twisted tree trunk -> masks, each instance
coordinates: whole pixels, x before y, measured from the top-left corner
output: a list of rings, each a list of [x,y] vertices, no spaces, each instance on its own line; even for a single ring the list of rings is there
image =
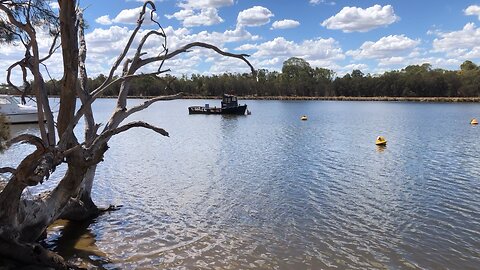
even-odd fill
[[[55,38],[50,51],[46,57],[40,57],[32,20],[32,13],[50,15],[44,1],[32,1],[25,5],[21,3],[11,6],[0,0],[0,10],[6,13],[10,24],[18,28],[20,38],[25,47],[25,58],[9,67],[7,71],[7,81],[16,89],[20,89],[10,82],[10,74],[14,68],[20,67],[26,84],[26,72],[33,74],[36,98],[41,121],[45,115],[46,125],[39,124],[41,137],[25,134],[11,139],[7,144],[25,143],[33,145],[36,149],[25,157],[16,168],[0,168],[0,173],[10,173],[8,182],[0,193],[0,255],[18,260],[28,264],[37,264],[62,269],[73,267],[56,254],[45,249],[35,243],[45,232],[48,226],[59,218],[74,220],[83,220],[102,213],[92,200],[91,195],[96,169],[108,148],[108,142],[115,135],[137,127],[145,128],[164,136],[169,136],[165,130],[141,121],[123,124],[128,116],[145,109],[155,102],[179,98],[182,94],[153,98],[133,107],[128,107],[127,99],[133,78],[141,76],[158,76],[170,70],[162,70],[165,61],[193,47],[200,47],[212,50],[224,56],[241,59],[254,70],[243,54],[239,55],[225,52],[212,45],[204,43],[191,43],[169,53],[166,46],[166,35],[158,22],[154,21],[151,13],[147,14],[147,5],[155,12],[155,5],[150,0],[144,3],[135,27],[124,49],[112,67],[106,80],[96,89],[87,89],[87,73],[85,63],[87,51],[83,29],[84,25],[82,11],[76,8],[76,0],[58,0],[60,8],[60,33],[64,66],[64,75],[62,81],[59,116],[55,123],[48,101],[40,68],[41,63],[52,55],[57,47]],[[92,104],[107,88],[117,82],[121,82],[121,90],[117,99],[117,104],[103,130],[98,133],[100,125],[95,123]],[[43,184],[62,162],[68,166],[58,185],[52,190],[41,196],[31,199],[22,197],[22,193],[27,187]],[[145,19],[149,19],[158,24],[159,30],[151,30],[142,37],[132,59],[125,58]],[[164,39],[161,45],[163,51],[160,55],[143,59],[147,53],[142,51],[143,46],[149,37],[160,37]],[[85,120],[84,141],[79,143],[73,131],[82,116]],[[143,65],[158,63],[158,71],[148,74],[135,74]],[[123,62],[122,76],[116,79],[112,76]],[[82,106],[77,110],[74,105],[78,96]]]

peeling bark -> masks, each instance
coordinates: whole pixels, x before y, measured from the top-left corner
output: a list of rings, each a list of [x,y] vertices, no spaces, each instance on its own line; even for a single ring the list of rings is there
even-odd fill
[[[57,0],[61,11],[59,16],[60,22],[60,26],[63,62],[64,64],[64,75],[61,82],[60,101],[60,105],[57,124],[59,136],[65,132],[74,115],[76,99],[76,92],[78,73],[78,40],[76,22],[77,24],[76,1],[66,0]],[[73,134],[69,134],[71,137]]]

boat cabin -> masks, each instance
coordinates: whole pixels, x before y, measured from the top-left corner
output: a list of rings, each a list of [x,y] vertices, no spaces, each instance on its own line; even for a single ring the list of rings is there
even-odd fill
[[[16,113],[21,105],[21,104],[14,96],[6,95],[0,95],[0,113],[5,114],[9,114]]]
[[[33,106],[23,105],[13,96],[7,95],[0,95],[0,114],[5,115],[7,123],[15,124],[20,123],[37,123],[38,119],[37,108]]]
[[[223,109],[235,107],[238,107],[238,100],[236,96],[232,95],[224,94],[223,97],[221,104],[221,108]]]

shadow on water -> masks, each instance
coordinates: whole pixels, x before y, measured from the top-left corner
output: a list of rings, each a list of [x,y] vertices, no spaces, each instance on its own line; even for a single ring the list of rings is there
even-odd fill
[[[96,219],[86,220],[87,221],[76,222],[65,220],[58,220],[49,227],[47,231],[48,235],[42,244],[47,248],[57,253],[64,258],[80,267],[83,267],[87,269],[95,268],[96,269],[117,269],[110,260],[107,254],[99,249],[96,244],[96,234],[90,229],[90,225],[96,223]]]

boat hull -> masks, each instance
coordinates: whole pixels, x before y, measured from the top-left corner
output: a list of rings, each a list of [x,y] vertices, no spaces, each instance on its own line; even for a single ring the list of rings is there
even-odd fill
[[[21,124],[34,123],[38,123],[38,111],[36,107],[22,104],[13,96],[7,95],[0,95],[0,115],[4,115],[8,124]]]
[[[242,105],[240,106],[228,108],[213,108],[209,107],[209,108],[201,106],[193,106],[188,108],[189,112],[189,114],[214,114],[235,115],[245,115],[247,110],[247,105]]]
[[[6,121],[9,124],[21,124],[34,123],[38,123],[38,117],[37,113],[23,113],[19,114],[7,114],[5,115]]]

